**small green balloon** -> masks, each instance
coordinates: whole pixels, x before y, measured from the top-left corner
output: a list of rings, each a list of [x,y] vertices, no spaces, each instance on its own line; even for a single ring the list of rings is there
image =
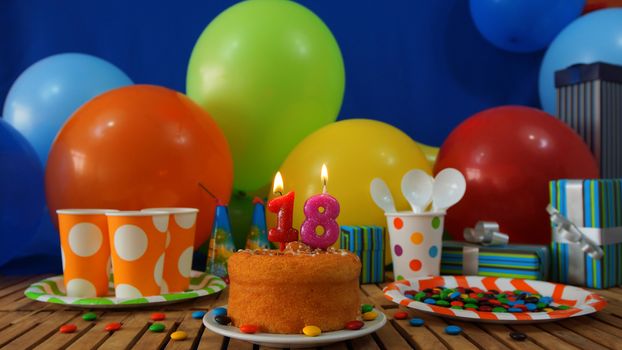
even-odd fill
[[[271,181],[280,164],[299,141],[312,132],[336,120],[342,103],[345,83],[344,64],[338,44],[327,26],[311,11],[295,2],[280,0],[251,0],[238,3],[223,12],[208,25],[196,43],[190,59],[187,75],[187,94],[213,117],[227,136],[234,160],[234,188],[242,190],[253,190]]]

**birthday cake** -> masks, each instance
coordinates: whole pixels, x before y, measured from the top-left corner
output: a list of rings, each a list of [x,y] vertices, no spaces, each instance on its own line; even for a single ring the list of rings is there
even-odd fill
[[[347,322],[360,318],[359,279],[361,264],[357,256],[347,251],[330,248],[326,250],[314,249],[300,242],[289,242],[284,251],[263,249],[251,250],[240,250],[229,258],[228,265],[230,288],[228,314],[235,326],[248,325],[256,325],[261,332],[291,334],[301,333],[303,328],[310,325],[317,326],[323,332],[343,329]]]

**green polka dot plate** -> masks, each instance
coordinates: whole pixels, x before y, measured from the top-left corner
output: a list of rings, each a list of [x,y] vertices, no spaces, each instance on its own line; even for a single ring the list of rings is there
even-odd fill
[[[189,289],[183,292],[178,292],[139,298],[124,299],[114,297],[114,288],[111,281],[109,288],[109,296],[103,297],[82,298],[78,297],[70,297],[66,296],[65,286],[62,275],[46,278],[29,286],[24,292],[25,296],[36,301],[66,305],[74,307],[89,308],[128,308],[143,307],[170,304],[188,300],[217,293],[226,288],[226,283],[220,278],[205,272],[191,271],[190,284]]]

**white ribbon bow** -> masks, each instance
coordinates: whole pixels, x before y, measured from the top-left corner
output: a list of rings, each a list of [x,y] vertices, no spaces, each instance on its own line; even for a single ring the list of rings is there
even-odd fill
[[[579,227],[565,217],[556,209],[549,204],[547,207],[547,211],[550,215],[551,221],[554,225],[554,228],[557,234],[568,242],[577,243],[580,245],[582,251],[594,259],[601,259],[604,253],[600,247],[583,233],[579,228]]]

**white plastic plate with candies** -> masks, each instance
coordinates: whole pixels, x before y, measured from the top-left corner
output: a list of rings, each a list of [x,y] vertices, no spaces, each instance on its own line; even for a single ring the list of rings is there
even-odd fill
[[[386,322],[386,317],[381,311],[374,309],[378,316],[375,320],[365,321],[365,325],[360,330],[344,330],[322,333],[316,337],[311,337],[300,334],[282,334],[260,333],[249,334],[243,333],[236,327],[229,325],[222,325],[216,322],[213,314],[213,310],[209,312],[204,316],[203,321],[204,325],[210,330],[220,335],[249,342],[263,346],[280,348],[284,347],[291,348],[302,348],[315,347],[356,338],[372,333],[384,326]]]
[[[529,323],[546,322],[589,314],[599,311],[607,305],[606,301],[598,295],[577,287],[543,281],[477,276],[429,276],[402,280],[391,283],[383,289],[386,298],[401,305],[443,317],[468,321],[495,323]],[[477,308],[453,308],[449,305],[437,305],[423,301],[413,300],[413,292],[437,288],[435,287],[454,288],[459,287],[487,291],[491,290],[500,291],[521,291],[527,294],[545,296],[551,299],[550,307],[532,312],[503,312],[481,311]]]

